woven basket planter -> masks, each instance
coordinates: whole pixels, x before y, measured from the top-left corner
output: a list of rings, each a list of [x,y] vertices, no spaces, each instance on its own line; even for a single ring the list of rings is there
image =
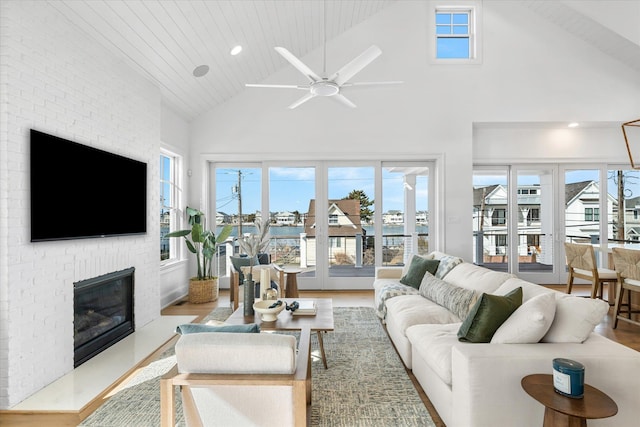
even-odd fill
[[[189,302],[196,304],[204,303],[218,300],[218,279],[197,280],[191,279],[189,283]]]

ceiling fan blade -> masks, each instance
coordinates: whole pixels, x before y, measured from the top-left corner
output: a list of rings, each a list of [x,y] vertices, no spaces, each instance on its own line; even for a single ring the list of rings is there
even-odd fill
[[[333,81],[339,85],[346,83],[351,78],[379,56],[382,52],[376,45],[372,45],[360,55],[344,66],[333,75],[329,80]]]
[[[245,84],[246,87],[250,87],[269,88],[287,88],[296,89],[309,90],[309,86],[301,85],[294,85],[274,84]]]
[[[313,98],[317,96],[309,92],[287,107],[290,109],[294,109],[300,105]]]
[[[368,86],[385,85],[389,85],[402,84],[405,82],[401,81],[385,81],[383,82],[362,82],[346,83],[341,86],[341,88],[351,87],[356,86]]]
[[[344,105],[351,108],[356,108],[356,105],[342,94],[338,93],[338,94],[331,96],[330,98],[335,100]]]
[[[281,55],[290,63],[303,74],[313,83],[322,79],[306,65],[294,55],[286,49],[282,47],[275,47],[275,50]]]

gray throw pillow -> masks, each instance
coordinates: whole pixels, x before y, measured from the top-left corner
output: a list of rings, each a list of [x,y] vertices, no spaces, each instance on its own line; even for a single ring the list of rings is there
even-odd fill
[[[435,277],[431,273],[426,273],[423,278],[419,289],[421,295],[437,304],[446,308],[462,320],[466,318],[471,308],[476,302],[478,294],[476,291],[453,285],[440,279]]]
[[[414,254],[410,263],[407,273],[400,279],[400,283],[414,288],[419,289],[422,280],[426,272],[430,271],[433,275],[437,269],[439,264],[439,260],[429,260]]]

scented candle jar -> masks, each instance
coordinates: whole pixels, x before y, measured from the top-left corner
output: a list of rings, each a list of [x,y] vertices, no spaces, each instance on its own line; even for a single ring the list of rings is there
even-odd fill
[[[584,381],[585,367],[580,363],[569,359],[557,358],[553,360],[553,382],[555,391],[560,394],[572,398],[582,398],[584,395]]]

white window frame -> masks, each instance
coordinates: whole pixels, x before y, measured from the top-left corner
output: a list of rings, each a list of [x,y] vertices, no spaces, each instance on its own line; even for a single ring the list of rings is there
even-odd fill
[[[170,159],[170,174],[169,182],[171,199],[169,205],[171,219],[169,232],[181,229],[184,215],[182,181],[182,167],[183,161],[181,156],[165,148],[161,148],[159,159],[166,157]],[[161,261],[161,266],[166,266],[172,264],[181,260],[185,254],[183,249],[184,245],[181,239],[169,238],[169,258]],[[159,179],[161,184],[165,181],[161,175],[161,169]]]
[[[465,65],[482,64],[482,2],[477,0],[459,1],[445,1],[437,0],[429,2],[428,11],[428,17],[427,21],[429,46],[430,51],[429,56],[430,63],[446,65],[454,64]],[[436,31],[436,12],[455,13],[465,12],[469,13],[469,40],[470,58],[437,58],[437,41],[439,37]]]

